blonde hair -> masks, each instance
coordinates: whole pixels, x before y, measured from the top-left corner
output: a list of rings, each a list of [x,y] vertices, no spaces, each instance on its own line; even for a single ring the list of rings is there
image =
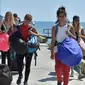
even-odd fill
[[[78,32],[79,35],[81,29],[80,22],[77,26]],[[72,23],[72,24],[75,31],[75,26],[74,19]]]
[[[15,25],[14,18],[14,17],[11,11],[7,11],[9,12],[6,12],[5,16],[4,23],[7,22],[7,16],[10,16],[11,22],[11,24],[12,28],[14,23]]]

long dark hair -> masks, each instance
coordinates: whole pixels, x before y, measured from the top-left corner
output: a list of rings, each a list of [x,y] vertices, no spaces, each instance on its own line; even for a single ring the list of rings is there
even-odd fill
[[[60,6],[62,7],[59,7],[56,13],[57,14],[57,18],[61,13],[65,14],[65,17],[67,15],[66,10],[64,6]]]

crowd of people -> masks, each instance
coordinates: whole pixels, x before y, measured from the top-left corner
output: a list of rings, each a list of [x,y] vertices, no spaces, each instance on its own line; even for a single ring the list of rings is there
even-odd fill
[[[75,53],[72,54],[73,55],[72,59],[73,60],[75,60],[77,65],[76,66],[76,67],[80,67],[78,68],[78,72],[79,74],[78,79],[79,79],[84,75],[81,72],[81,63],[80,65],[81,56],[84,56],[82,55],[81,54],[80,49],[77,45],[76,43],[76,47],[75,45],[72,49],[70,49],[73,44],[73,42],[75,42],[79,43],[82,37],[83,41],[85,41],[85,36],[84,29],[80,24],[80,20],[79,16],[75,15],[73,18],[73,20],[72,24],[68,24],[70,23],[67,19],[67,15],[65,7],[61,6],[63,7],[58,8],[57,12],[56,13],[58,20],[56,21],[56,25],[52,27],[52,41],[51,45],[52,43],[51,52],[51,59],[54,59],[55,57],[55,69],[58,82],[57,85],[62,85],[62,76],[63,74],[64,80],[63,78],[64,83],[63,85],[68,85],[70,70],[71,67],[71,76],[75,76],[72,74],[74,74],[73,70],[75,66],[73,65],[68,64],[68,65],[57,56],[66,57],[68,56],[65,54],[71,55],[71,54],[67,52],[65,50],[64,53],[62,53],[60,49],[62,49],[62,47],[59,47],[61,43],[63,43],[64,40],[68,38],[69,37],[70,37],[75,40],[75,41],[70,42],[69,46],[67,46],[70,50],[75,49],[76,49],[77,46],[79,50],[79,51],[75,50],[77,51],[76,55],[74,55]],[[33,26],[32,19],[33,18],[31,14],[27,14],[24,16],[24,20],[21,24],[19,23],[22,22],[21,21],[17,14],[16,13],[12,14],[13,13],[9,11],[7,12],[6,13],[3,21],[0,21],[0,34],[5,33],[7,33],[9,35],[9,39],[16,31],[19,31],[21,34],[22,40],[27,43],[29,40],[31,35],[35,35],[35,36],[39,37],[40,35],[37,31],[35,27]],[[23,65],[24,67],[23,61],[24,57],[25,57],[26,63],[24,83],[24,85],[28,85],[27,83],[29,76],[30,72],[30,68],[32,59],[33,53],[28,53],[27,51],[22,55],[18,53],[16,53],[16,60],[18,68],[18,73],[19,75],[16,83],[19,84],[21,84],[21,80],[23,77],[22,70],[23,72]],[[12,59],[11,55],[14,54],[14,53],[10,45],[10,40],[9,42],[9,48],[7,52],[1,51],[2,64],[6,64],[6,57],[7,59],[9,68],[10,68],[11,71],[12,69]],[[78,63],[77,64],[77,60],[73,59],[73,57],[77,56],[77,54],[81,55],[79,57],[80,59]],[[20,30],[16,26],[20,24]],[[54,48],[56,44],[56,50],[54,54]],[[54,42],[57,41],[57,44]],[[60,54],[64,54],[62,55],[64,56],[60,55]],[[64,43],[68,43],[66,42],[64,42]],[[71,41],[71,39],[69,40]]]
[[[17,31],[18,31],[17,25],[20,23],[20,19],[15,12],[15,14],[11,14],[13,13],[9,11],[8,12],[7,11],[5,15],[4,22],[3,20],[0,24],[0,34],[3,33],[7,33],[9,36],[10,39],[11,35]],[[18,76],[17,84],[20,84],[21,82],[22,77],[23,77],[22,73],[23,69],[23,64],[24,66],[23,62],[24,56],[26,59],[25,58],[26,62],[26,66],[25,64],[26,67],[25,72],[24,85],[27,85],[28,78],[30,73],[30,69],[32,58],[33,53],[28,53],[27,51],[22,55],[16,53],[16,59],[18,68],[19,78]],[[36,30],[34,26],[32,24],[32,15],[30,14],[26,14],[24,18],[24,20],[22,24],[21,25],[20,31],[23,41],[27,42],[29,39],[31,35],[39,36],[39,34]],[[1,51],[2,64],[6,64],[6,58],[7,56],[8,65],[10,69],[11,70],[12,70],[12,66],[11,55],[15,52],[12,52],[12,49],[10,45],[10,40],[9,43],[9,50],[7,52]]]

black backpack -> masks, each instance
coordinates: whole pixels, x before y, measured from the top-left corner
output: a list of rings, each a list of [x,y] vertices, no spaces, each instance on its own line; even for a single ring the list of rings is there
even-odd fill
[[[8,66],[4,64],[0,64],[0,85],[11,85],[12,77],[11,73]]]
[[[26,53],[27,49],[27,45],[23,39],[22,38],[20,32],[20,26],[22,25],[18,26],[17,27],[18,31],[15,32],[9,37],[10,45],[14,52],[16,52],[17,54],[24,55],[22,54]]]

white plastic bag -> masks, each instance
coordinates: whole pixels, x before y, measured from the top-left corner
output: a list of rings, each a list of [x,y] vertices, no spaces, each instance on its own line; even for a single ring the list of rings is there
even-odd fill
[[[54,46],[54,53],[57,53],[58,51],[58,47],[56,46]]]

